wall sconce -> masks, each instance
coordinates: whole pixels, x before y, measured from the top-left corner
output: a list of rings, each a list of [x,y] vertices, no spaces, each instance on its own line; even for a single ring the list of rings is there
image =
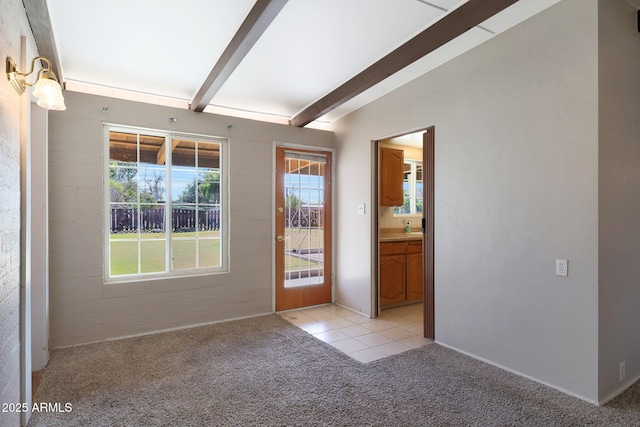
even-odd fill
[[[57,80],[55,75],[52,70],[52,64],[46,57],[38,56],[32,60],[30,70],[27,74],[19,72],[15,63],[11,57],[7,57],[6,62],[7,77],[14,88],[20,95],[24,93],[27,87],[34,86],[33,94],[37,99],[37,105],[45,109],[58,110],[62,111],[66,109],[61,87]],[[34,83],[27,83],[26,78],[34,72],[35,64],[36,60],[43,60],[48,66],[37,71]]]

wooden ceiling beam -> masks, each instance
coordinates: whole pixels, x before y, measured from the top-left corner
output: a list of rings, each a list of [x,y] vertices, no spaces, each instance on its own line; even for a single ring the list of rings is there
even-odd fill
[[[292,126],[303,127],[375,85],[388,77],[478,25],[499,12],[517,2],[519,0],[470,0],[448,14],[416,36],[314,103],[304,109],[289,121]]]
[[[201,87],[191,101],[189,107],[193,111],[202,112],[239,64],[289,0],[257,0],[255,4],[226,48]]]
[[[61,68],[51,24],[50,18],[45,0],[23,0],[23,2],[27,16],[34,38],[40,56],[44,56],[51,61],[53,71],[62,87],[64,88],[64,79]],[[32,61],[29,58],[27,62]]]
[[[164,164],[166,160],[166,141],[165,141],[160,148],[157,154],[156,164],[160,165]],[[176,148],[180,141],[178,140],[172,140],[171,147],[171,149],[172,153],[175,148]]]

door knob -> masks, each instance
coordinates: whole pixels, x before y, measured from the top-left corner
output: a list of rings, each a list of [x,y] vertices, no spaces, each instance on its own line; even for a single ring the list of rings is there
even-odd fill
[[[285,240],[285,239],[282,235],[278,235],[276,239],[281,242]]]

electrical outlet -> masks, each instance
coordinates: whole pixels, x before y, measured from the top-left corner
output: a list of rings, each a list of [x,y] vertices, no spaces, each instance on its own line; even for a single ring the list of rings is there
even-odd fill
[[[568,275],[568,260],[564,259],[556,259],[556,275],[559,276],[567,277]]]
[[[357,211],[358,215],[365,215],[365,204],[363,203],[361,203],[357,205]]]
[[[619,372],[620,382],[622,382],[626,377],[626,366],[625,361],[621,361],[619,367]]]

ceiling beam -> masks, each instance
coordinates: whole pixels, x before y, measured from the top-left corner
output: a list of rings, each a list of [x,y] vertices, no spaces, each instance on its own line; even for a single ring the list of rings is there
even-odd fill
[[[166,160],[166,140],[165,140],[157,154],[157,164],[160,165],[165,164]],[[180,141],[176,139],[172,139],[171,148],[172,153],[175,148],[176,148]]]
[[[40,56],[44,56],[51,61],[53,71],[62,87],[64,87],[64,79],[61,68],[51,24],[50,18],[45,0],[23,0],[23,2],[27,16],[34,38]]]
[[[351,99],[424,56],[430,53],[518,1],[519,0],[469,0],[417,35],[322,98],[304,109],[290,120],[292,126],[303,127]]]
[[[239,64],[289,0],[257,0],[255,4],[226,48],[201,87],[191,101],[189,106],[192,111],[202,112]]]

